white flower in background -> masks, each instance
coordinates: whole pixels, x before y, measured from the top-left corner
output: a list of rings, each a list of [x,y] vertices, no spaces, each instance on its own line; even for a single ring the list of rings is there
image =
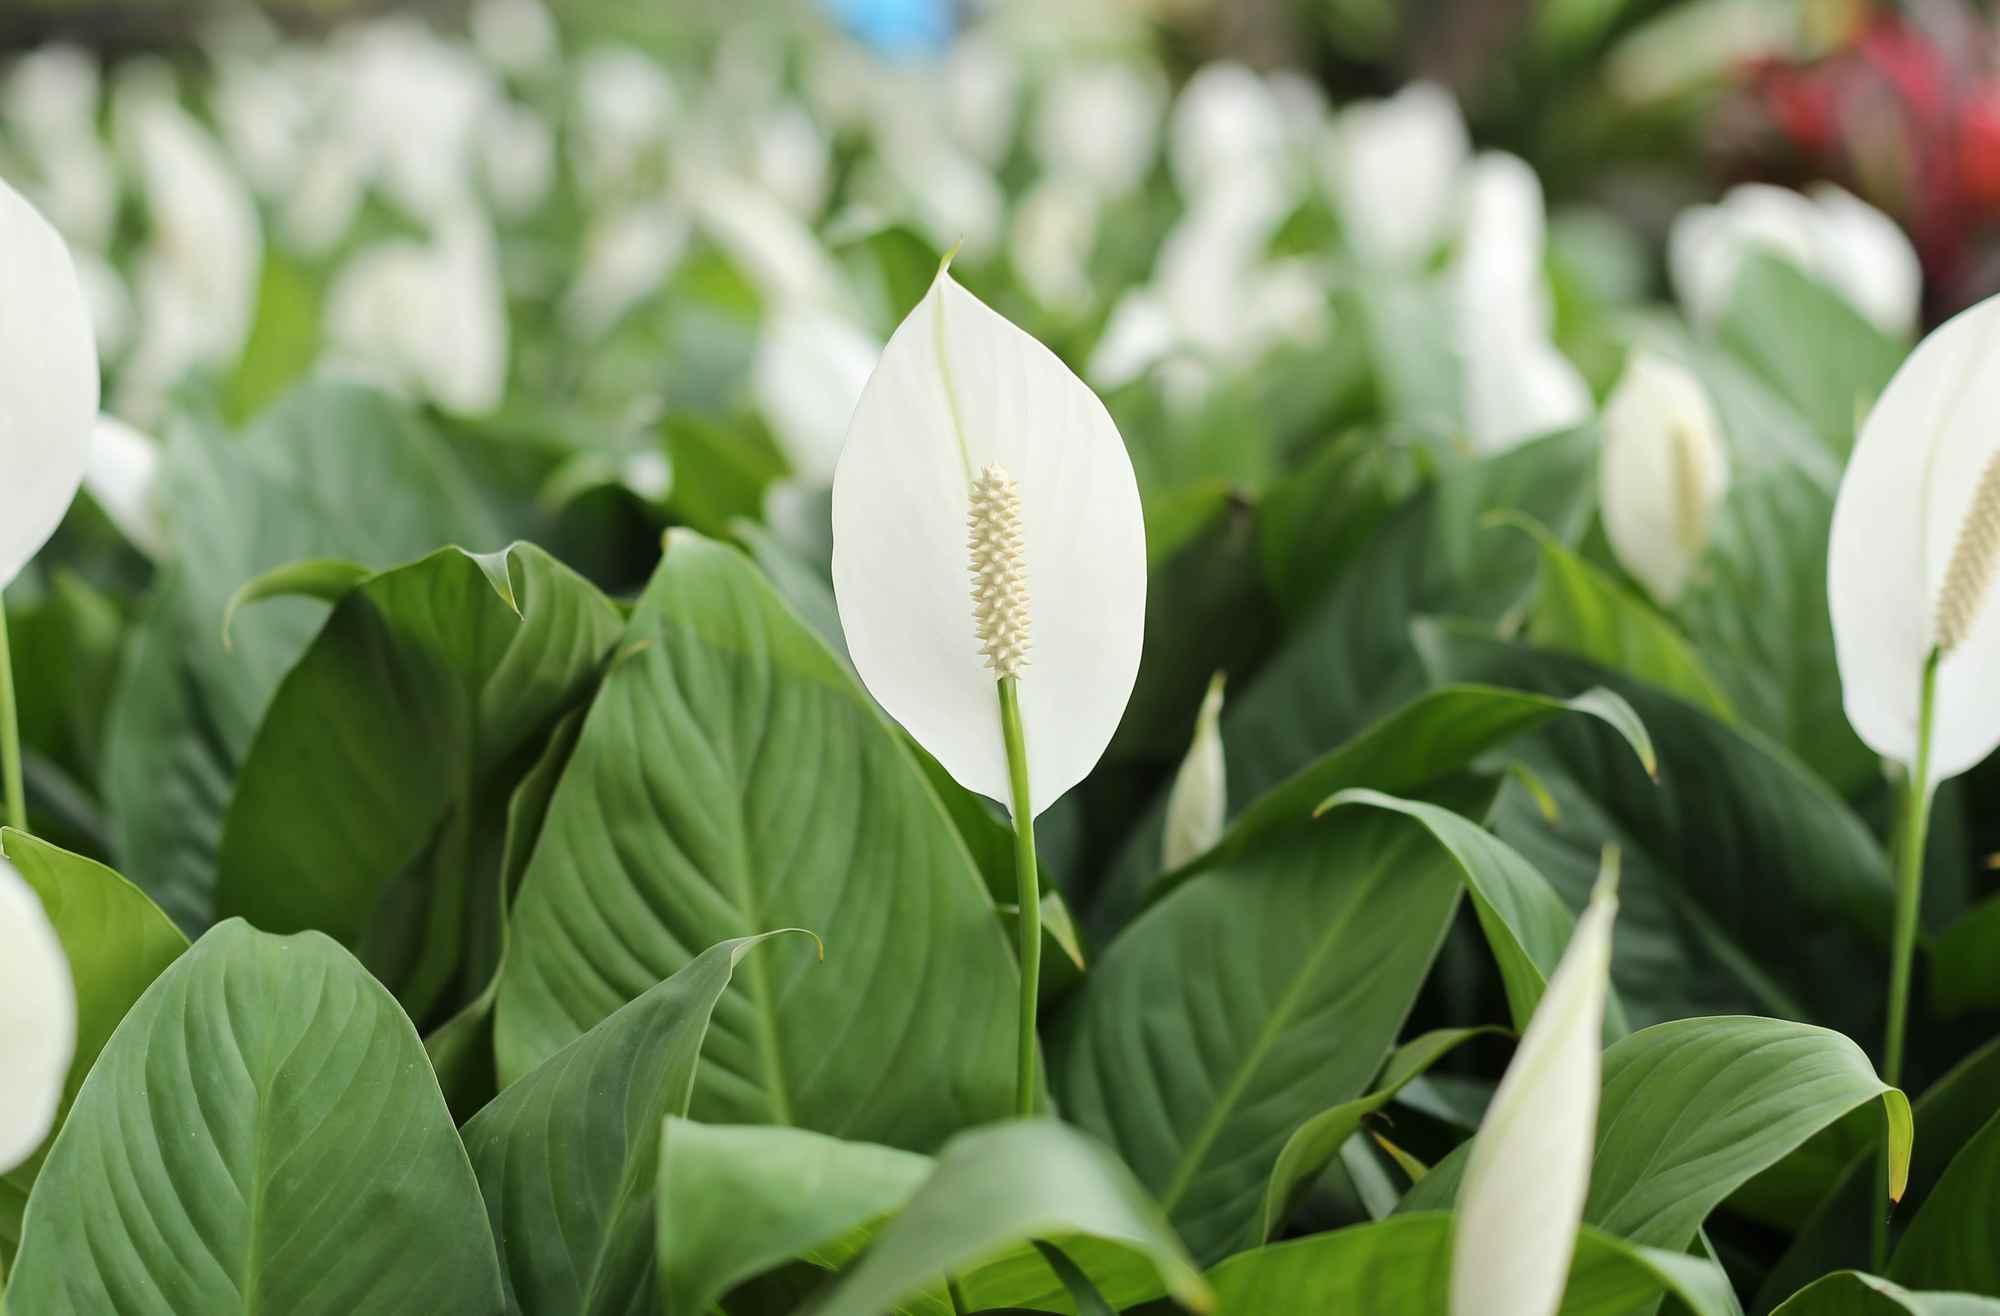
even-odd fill
[[[349,233],[365,199],[371,166],[367,145],[337,133],[323,139],[310,148],[296,180],[282,201],[278,229],[285,242],[302,254],[314,258],[325,256]]]
[[[87,304],[101,363],[111,363],[121,358],[134,333],[136,314],[131,295],[122,278],[106,259],[78,250],[74,255],[76,274]]]
[[[1528,336],[1502,336],[1483,343],[1475,338],[1461,348],[1463,394],[1467,436],[1474,450],[1484,454],[1504,451],[1530,439],[1585,422],[1593,412],[1589,388],[1576,367],[1549,340]]]
[[[508,353],[508,322],[494,239],[484,217],[467,209],[442,220],[431,243],[396,239],[359,252],[340,273],[328,296],[326,327],[329,350],[337,367],[411,391],[459,414],[480,414],[497,408],[505,394]]]
[[[625,205],[595,219],[585,240],[580,274],[564,299],[563,315],[572,332],[588,341],[612,327],[633,307],[659,289],[682,259],[690,239],[691,223],[685,215],[661,202]]]
[[[1476,1133],[1456,1200],[1450,1288],[1452,1316],[1554,1316],[1561,1303],[1589,1185],[1600,1101],[1602,1032],[1617,903],[1614,878],[1600,880],[1540,1001]]]
[[[1212,191],[1231,186],[1249,176],[1263,185],[1283,175],[1289,145],[1283,107],[1266,80],[1242,64],[1215,61],[1198,70],[1182,89],[1174,105],[1168,125],[1168,154],[1170,167],[1178,192],[1192,203],[1206,198]]]
[[[9,586],[57,528],[79,488],[99,399],[99,376],[88,311],[68,253],[59,235],[19,194],[0,181],[0,287],[7,291],[0,299],[0,463],[0,591]]]
[[[1701,381],[1679,363],[1641,351],[1634,354],[1606,403],[1602,416],[1603,448],[1600,460],[1600,504],[1607,537],[1620,565],[1664,607],[1675,604],[1707,547],[1714,513],[1727,491],[1728,467],[1720,427]]]
[[[645,165],[662,150],[679,106],[679,95],[665,70],[650,57],[626,45],[595,46],[582,57],[577,67],[575,132],[577,175],[587,190],[627,190],[639,182]]]
[[[1001,38],[985,33],[973,33],[955,41],[942,70],[951,138],[987,169],[995,168],[1004,160],[1013,143],[1019,110],[1021,75],[1019,63]]]
[[[1518,157],[1497,151],[1478,155],[1461,178],[1462,204],[1458,241],[1450,269],[1452,292],[1461,324],[1473,326],[1472,341],[1480,344],[1503,332],[1547,336],[1550,323],[1550,295],[1545,276],[1546,220],[1542,188],[1532,168]]]
[[[471,9],[468,18],[470,36],[481,55],[496,68],[518,77],[543,72],[560,59],[560,38],[555,20],[540,0],[479,0]]]
[[[832,163],[830,142],[809,113],[796,102],[785,101],[758,116],[753,132],[752,152],[756,182],[796,213],[809,219],[818,215],[826,203],[830,189]]]
[[[1469,133],[1451,93],[1427,82],[1412,83],[1387,100],[1349,104],[1336,118],[1325,149],[1325,177],[1351,249],[1366,264],[1406,268],[1422,264],[1444,238],[1452,218],[1462,172],[1470,154]]]
[[[101,76],[96,56],[80,47],[54,42],[24,54],[14,61],[0,96],[0,111],[10,132],[39,150],[45,146],[66,147],[80,138],[95,137],[95,121],[101,90]]]
[[[135,271],[133,288],[139,323],[135,349],[120,377],[120,412],[138,419],[150,418],[186,370],[201,366],[227,366],[239,358],[251,328],[262,272],[262,237],[255,203],[213,137],[180,106],[149,91],[120,102],[120,128],[125,150],[140,174],[149,224],[148,240]]]
[[[691,170],[681,181],[680,193],[685,197],[703,234],[719,247],[770,303],[805,302],[837,307],[846,306],[846,281],[810,227],[768,193],[726,175]]]
[[[1213,676],[1197,714],[1195,732],[1169,793],[1162,844],[1161,865],[1163,873],[1174,871],[1210,850],[1222,836],[1227,813],[1227,791],[1225,749],[1218,725],[1224,701],[1224,675],[1219,672]]]
[[[1010,232],[1009,253],[1012,266],[1023,287],[1045,307],[1072,314],[1090,305],[1094,292],[1089,268],[1099,231],[1099,210],[1095,191],[1085,184],[1055,176],[1035,185],[1017,204]]]
[[[1836,500],[1829,545],[1829,600],[1847,717],[1860,737],[1880,755],[1909,767],[1916,758],[1923,671],[1934,650],[1938,655],[1930,785],[1964,772],[2000,746],[2000,596],[2000,398],[2000,298],[1988,298],[1926,336],[1898,371],[1867,418],[1853,451]]]
[[[538,210],[549,196],[554,181],[557,145],[552,128],[529,107],[509,102],[498,102],[489,111],[479,129],[478,148],[485,187],[500,215],[517,219]]]
[[[839,463],[833,491],[833,583],[851,657],[868,690],[964,787],[1004,802],[1012,798],[995,676],[1017,675],[1034,816],[1082,779],[1098,761],[1125,708],[1136,676],[1143,630],[1146,582],[1144,530],[1133,468],[1115,426],[1097,398],[1051,353],[940,273],[930,291],[894,334],[864,392]],[[978,481],[987,491],[973,538],[1000,555],[969,561],[967,531]]]
[[[1032,126],[1033,149],[1044,173],[1059,181],[1086,185],[1108,199],[1123,196],[1138,186],[1152,169],[1158,150],[1159,126],[1167,100],[1166,85],[1157,70],[1123,61],[1106,61],[1067,68],[1044,91]]]
[[[75,247],[88,251],[105,251],[111,244],[116,224],[120,194],[118,167],[113,155],[96,136],[78,137],[65,146],[47,145],[35,155],[35,178],[22,180],[23,187],[41,211]]]
[[[1117,390],[1139,379],[1156,364],[1172,354],[1181,340],[1175,322],[1157,293],[1143,286],[1126,292],[1116,303],[1086,365],[1085,373],[1100,389]]]
[[[160,450],[156,441],[109,414],[99,416],[91,438],[82,484],[110,521],[131,544],[155,560],[167,553],[167,531],[157,502]]]
[[[1676,296],[1692,321],[1712,326],[1727,310],[1746,255],[1760,250],[1788,261],[1832,288],[1886,333],[1902,336],[1913,332],[1920,307],[1923,275],[1914,249],[1893,220],[1833,184],[1816,184],[1810,197],[1772,185],[1752,183],[1733,187],[1717,205],[1691,207],[1676,218],[1668,236],[1668,266]]]
[[[10,1171],[28,1159],[44,1141],[54,1125],[75,1048],[77,1020],[74,986],[62,943],[35,893],[5,859],[0,857],[0,1058],[0,1174]]]
[[[267,197],[281,195],[297,180],[315,124],[316,109],[311,94],[312,78],[303,59],[265,51],[254,57],[232,56],[220,60],[210,94],[211,108],[224,142],[254,190]]]
[[[797,476],[813,486],[830,485],[855,408],[882,352],[880,341],[845,318],[809,303],[784,306],[767,318],[752,371],[752,392],[761,415],[777,437]]]
[[[362,144],[383,192],[411,217],[424,221],[472,202],[477,132],[500,93],[495,78],[468,48],[444,40],[415,18],[396,17],[377,20],[346,30],[334,48],[335,81],[340,90],[341,132]]]
[[[1006,198],[996,179],[978,160],[937,132],[912,124],[880,135],[876,142],[881,187],[861,189],[889,213],[909,219],[937,249],[960,248],[969,259],[984,259],[997,249],[1003,235]]]

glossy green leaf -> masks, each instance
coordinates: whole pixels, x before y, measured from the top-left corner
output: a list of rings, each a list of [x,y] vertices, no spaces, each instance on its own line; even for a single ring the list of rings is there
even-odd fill
[[[485,562],[454,548],[374,576],[344,594],[318,637],[276,692],[243,766],[219,852],[219,908],[276,931],[319,928],[351,947],[419,1021],[460,1006],[484,988],[498,967],[500,846],[510,794],[558,718],[589,695],[623,628],[618,612],[595,589],[538,549],[524,544]]]
[[[2000,1298],[2000,1106],[1989,1088],[1986,1101],[1996,1112],[1958,1151],[1910,1223],[1895,1251],[1888,1275],[1900,1284],[1927,1289],[1962,1290]]]
[[[1271,831],[1230,861],[1207,869],[1153,904],[1105,949],[1052,1028],[1048,1042],[1060,1105],[1068,1117],[1110,1142],[1168,1211],[1198,1258],[1215,1260],[1262,1227],[1265,1194],[1278,1154],[1298,1127],[1327,1108],[1360,1096],[1389,1053],[1458,903],[1461,875],[1456,865],[1416,823],[1384,811],[1353,809]]]
[[[273,692],[318,631],[327,607],[314,599],[278,599],[235,621],[227,651],[221,640],[227,603],[246,580],[304,559],[343,558],[384,569],[453,542],[484,549],[503,538],[467,476],[438,435],[407,408],[351,384],[311,383],[292,391],[238,441],[208,422],[186,420],[170,433],[160,479],[177,553],[139,627],[112,710],[106,747],[105,792],[122,869],[186,929],[200,929],[212,919],[217,850],[235,778]]]
[[[774,932],[721,942],[593,1028],[506,1089],[464,1126],[465,1142],[491,1217],[507,1285],[509,1310],[529,1316],[582,1316],[659,1310],[654,1200],[663,1120],[687,1111],[710,1019],[738,963]]]
[[[277,938],[234,919],[217,926],[155,980],[114,1033],[80,1092],[29,1200],[21,1251],[8,1294],[10,1309],[21,1314],[330,1313],[368,1312],[490,1316],[502,1302],[498,1262],[470,1165],[410,1023],[392,998],[337,944],[315,932]]]
[[[1397,505],[1418,490],[1421,461],[1415,447],[1391,443],[1378,433],[1357,430],[1321,447],[1298,472],[1273,487],[1259,508],[1258,539],[1265,581],[1282,608],[1292,617],[1304,616]]]
[[[188,948],[187,939],[143,893],[108,868],[18,831],[0,828],[0,851],[37,895],[56,932],[71,967],[77,1007],[76,1045],[57,1127],[114,1029],[159,973]],[[0,1177],[0,1267],[10,1261],[19,1243],[22,1216],[30,1190],[47,1150],[47,1144],[31,1159]]]
[[[1937,936],[1930,947],[1930,999],[1938,1014],[1949,1016],[1974,1009],[2000,1009],[2000,955],[1995,955],[1995,947],[2000,944],[2000,897],[1990,898],[1966,913]]]
[[[1227,1259],[1209,1273],[1224,1313],[1339,1312],[1346,1316],[1443,1316],[1448,1311],[1452,1217],[1443,1211],[1424,1211],[1258,1248]],[[1713,1264],[1678,1253],[1640,1246],[1586,1226],[1580,1232],[1560,1313],[1564,1316],[1623,1316],[1652,1309],[1663,1295],[1677,1299],[1694,1316],[1732,1316],[1734,1307],[1727,1277]]]
[[[745,965],[743,987],[718,1006],[691,1111],[713,1123],[784,1123],[926,1151],[956,1129],[996,1117],[1011,1106],[1019,976],[980,875],[918,766],[851,676],[781,603],[738,552],[678,531],[624,635],[623,657],[606,677],[555,795],[520,893],[494,1021],[501,1080],[511,1082],[712,943],[779,925],[811,927],[827,944],[823,967],[759,956]]]
[[[1066,1125],[1050,1120],[1007,1122],[957,1136],[942,1149],[934,1171],[899,1215],[885,1226],[861,1260],[828,1297],[815,1316],[875,1316],[909,1296],[936,1286],[944,1276],[975,1270],[980,1263],[1038,1238],[1063,1243],[1073,1237],[1113,1244],[1147,1258],[1165,1291],[1190,1310],[1211,1310],[1214,1297],[1160,1211],[1130,1173],[1106,1148]]]
[[[1582,906],[1607,843],[1622,853],[1621,909],[1613,985],[1634,1025],[1683,1016],[1746,1011],[1815,1020],[1862,1038],[1880,1035],[1883,992],[1874,966],[1885,965],[1891,898],[1886,861],[1876,840],[1823,781],[1753,731],[1728,726],[1684,702],[1582,660],[1495,640],[1466,628],[1430,624],[1420,628],[1427,664],[1440,681],[1479,680],[1554,693],[1605,683],[1627,698],[1651,733],[1660,758],[1657,782],[1640,771],[1619,739],[1580,718],[1555,724],[1520,754],[1557,799],[1560,820],[1552,824],[1517,786],[1504,790],[1493,829],[1554,885],[1572,909]]]
[[[1899,1195],[1907,1179],[1913,1132],[1910,1107],[1902,1092],[1883,1083],[1859,1047],[1838,1032],[1789,1021],[1741,1016],[1683,1019],[1650,1027],[1612,1044],[1603,1057],[1603,1086],[1585,1223],[1640,1244],[1676,1251],[1686,1248],[1710,1212],[1735,1189],[1852,1110],[1880,1101],[1887,1116],[1891,1195]],[[1416,1186],[1404,1203],[1407,1210],[1441,1209],[1453,1200],[1466,1156],[1461,1147]]]
[[[1913,1292],[1887,1280],[1852,1270],[1827,1275],[1796,1293],[1773,1311],[1772,1316],[2000,1316],[2000,1299],[1960,1293]]]

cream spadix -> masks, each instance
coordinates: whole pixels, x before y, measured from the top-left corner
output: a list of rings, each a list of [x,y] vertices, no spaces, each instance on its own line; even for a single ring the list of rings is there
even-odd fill
[[[60,941],[35,893],[5,859],[0,857],[0,1174],[11,1170],[27,1159],[48,1135],[57,1113],[75,1045],[76,1009],[72,978]]]
[[[1600,1098],[1602,1031],[1617,903],[1615,869],[1599,882],[1528,1025],[1474,1139],[1457,1199],[1450,1287],[1452,1316],[1553,1316],[1561,1304],[1588,1189]]]
[[[2000,297],[1965,311],[1929,335],[1903,364],[1870,413],[1853,451],[1836,501],[1829,546],[1829,601],[1847,716],[1861,738],[1880,755],[1909,767],[1917,760],[1924,670],[1937,654],[1929,784],[1963,773],[2000,746],[2000,700],[1993,697],[2000,663],[2000,441]]]
[[[833,493],[833,580],[850,654],[870,692],[963,786],[1003,802],[1010,801],[1009,768],[994,685],[1003,675],[1015,678],[1025,734],[1033,816],[1081,780],[1094,767],[1125,709],[1137,672],[1145,608],[1145,544],[1136,480],[1123,442],[1099,399],[1047,349],[941,274],[890,340],[858,404],[836,472]]]
[[[56,529],[79,489],[99,400],[98,368],[89,312],[67,248],[53,228],[12,188],[0,181],[0,590],[10,584]]]

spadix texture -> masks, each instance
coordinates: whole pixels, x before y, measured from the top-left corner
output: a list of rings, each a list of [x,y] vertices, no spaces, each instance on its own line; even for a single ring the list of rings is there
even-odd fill
[[[60,237],[16,191],[0,181],[0,590],[11,583],[57,528],[79,488],[99,399],[98,369],[89,313],[68,252]]]
[[[1991,554],[2000,548],[2000,478],[1994,475],[2000,439],[2000,299],[1989,299],[1949,321],[1924,340],[1896,374],[1866,420],[1836,499],[1829,552],[1829,600],[1846,713],[1857,734],[1877,753],[1908,766],[1916,757],[1923,667],[1933,647],[1944,649],[1937,672],[1931,775],[1934,782],[1967,771],[2000,745],[2000,604]]]
[[[0,858],[0,1173],[6,1173],[28,1158],[47,1136],[58,1109],[75,1044],[76,1009],[73,985],[61,943],[36,894],[5,859]]]
[[[1135,476],[1120,436],[1099,400],[1053,354],[941,274],[890,341],[859,402],[836,473],[833,494],[833,581],[850,654],[869,691],[962,785],[999,801],[1009,799],[1009,783],[993,672],[982,655],[967,539],[973,482],[992,465],[1013,483],[1019,505],[1021,562],[1034,634],[1018,683],[1036,815],[1086,775],[1101,756],[1132,692],[1141,648],[1146,582],[1144,533]]]
[[[1531,1019],[1474,1140],[1457,1200],[1451,1278],[1451,1316],[1554,1316],[1561,1302],[1589,1184],[1601,1081],[1602,1030],[1617,901],[1612,882],[1600,881]]]

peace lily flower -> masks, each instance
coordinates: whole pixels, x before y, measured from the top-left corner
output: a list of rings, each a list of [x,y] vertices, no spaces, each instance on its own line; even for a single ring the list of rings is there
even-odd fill
[[[61,944],[36,894],[5,859],[0,857],[0,1173],[7,1173],[28,1159],[48,1136],[57,1114],[75,1046],[76,1004],[70,969]]]
[[[1788,261],[1839,293],[1866,317],[1890,335],[1908,335],[1915,326],[1921,302],[1922,272],[1915,250],[1892,218],[1831,183],[1815,184],[1808,196],[1781,187],[1752,183],[1733,187],[1718,205],[1692,207],[1677,217],[1669,234],[1668,265],[1676,295],[1689,317],[1699,324],[1713,324],[1726,312],[1745,257],[1760,250]]]
[[[1271,178],[1281,170],[1288,142],[1283,106],[1266,79],[1242,64],[1218,61],[1204,66],[1188,81],[1176,101],[1168,125],[1168,162],[1178,191],[1191,202],[1247,178]]]
[[[1099,400],[1052,353],[966,292],[942,269],[930,290],[893,335],[859,402],[836,472],[832,498],[833,584],[850,655],[869,692],[962,786],[1008,804],[1016,825],[1023,997],[1020,1030],[1019,1110],[1031,1114],[1034,1103],[1034,1026],[1041,935],[1032,820],[1092,770],[1108,743],[1134,687],[1141,647],[1146,587],[1144,532],[1135,474],[1118,431]]]
[[[161,456],[158,442],[112,415],[99,415],[93,431],[82,484],[110,521],[131,544],[155,560],[166,556],[167,534],[157,499]]]
[[[794,304],[781,309],[768,320],[752,368],[752,391],[760,412],[775,434],[798,477],[824,489],[832,480],[851,418],[882,350],[878,340],[845,318],[810,304]]]
[[[1168,799],[1161,860],[1162,870],[1170,873],[1212,848],[1221,837],[1227,813],[1226,760],[1218,723],[1224,702],[1224,675],[1218,671],[1212,679],[1197,714],[1195,734],[1171,788]]]
[[[1045,174],[1087,186],[1106,199],[1125,195],[1139,185],[1152,167],[1158,147],[1158,125],[1166,99],[1165,83],[1156,70],[1110,61],[1074,67],[1060,74],[1045,90],[1031,130],[1035,154]]]
[[[1925,338],[1892,379],[1861,429],[1838,493],[1830,532],[1828,593],[1846,715],[1857,733],[1878,754],[1908,769],[1896,865],[1898,893],[1884,1078],[1898,1082],[1931,792],[1937,782],[1966,772],[2000,746],[2000,703],[1993,694],[2000,671],[2000,433],[1992,424],[2000,409],[2000,298],[1990,298],[1954,318]]]
[[[1729,470],[1717,420],[1701,382],[1679,363],[1642,351],[1634,355],[1606,403],[1602,417],[1603,449],[1600,461],[1600,503],[1607,536],[1618,563],[1664,607],[1678,600],[1707,545],[1714,513],[1727,490]]]
[[[1429,82],[1410,83],[1389,100],[1355,102],[1343,110],[1334,125],[1325,154],[1325,176],[1350,248],[1367,264],[1409,268],[1421,264],[1446,236],[1462,170],[1470,154],[1469,134],[1451,93]]]
[[[572,333],[588,341],[615,325],[629,310],[661,287],[685,254],[692,227],[690,220],[671,205],[657,202],[623,205],[595,219],[585,239],[581,271],[564,300],[563,316]]]
[[[546,70],[560,59],[560,37],[555,20],[540,0],[479,0],[468,13],[469,31],[477,50],[491,65],[515,76],[529,76]]]
[[[1450,1285],[1452,1316],[1554,1316],[1561,1302],[1589,1184],[1600,1096],[1602,1031],[1617,902],[1615,875],[1600,880],[1534,1013],[1475,1136],[1457,1198]]]

